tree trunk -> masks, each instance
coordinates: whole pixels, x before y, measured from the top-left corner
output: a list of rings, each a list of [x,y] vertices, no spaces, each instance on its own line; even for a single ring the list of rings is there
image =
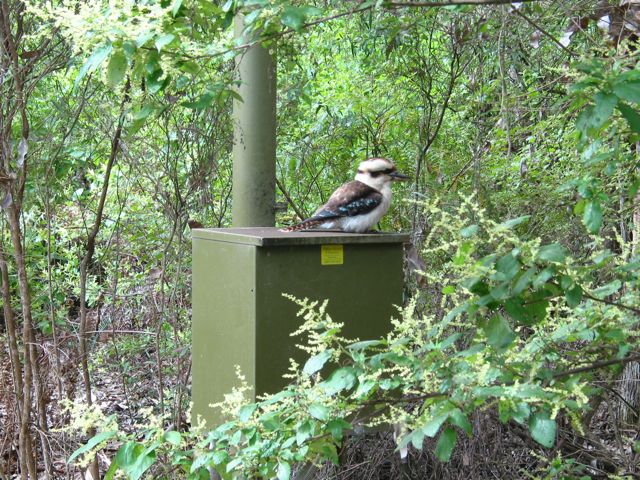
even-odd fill
[[[638,424],[640,420],[640,362],[630,362],[625,365],[622,373],[619,379],[619,390],[620,395],[623,400],[619,402],[618,409],[618,423],[631,423]],[[632,257],[637,255],[640,241],[640,194],[639,192],[633,200],[634,207],[633,212],[632,243]],[[640,152],[640,145],[636,145],[636,152]]]
[[[34,457],[31,442],[30,420],[32,404],[33,365],[32,361],[35,356],[33,354],[34,346],[32,342],[32,321],[31,302],[23,250],[21,229],[15,205],[10,205],[7,210],[7,215],[18,276],[18,281],[22,312],[23,317],[24,377],[22,399],[22,412],[19,439],[20,448],[24,448],[24,454],[27,458],[26,463],[27,472],[21,470],[22,478],[27,479],[26,473],[28,472],[29,478],[37,479],[36,461]]]
[[[80,268],[80,307],[79,346],[82,372],[86,401],[88,405],[92,405],[92,388],[88,365],[87,334],[87,306],[86,295],[88,272],[95,250],[96,239],[102,225],[102,219],[108,192],[111,172],[117,158],[122,133],[124,110],[127,101],[130,84],[127,82],[117,122],[117,126],[112,139],[110,154],[105,171],[102,187],[94,223],[88,235],[85,247],[85,254],[81,261]],[[100,479],[99,466],[96,458],[89,467],[93,479]],[[92,436],[96,433],[92,428],[88,433]]]

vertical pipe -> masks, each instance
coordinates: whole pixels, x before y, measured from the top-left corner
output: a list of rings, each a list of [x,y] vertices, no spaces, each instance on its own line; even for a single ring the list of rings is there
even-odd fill
[[[243,101],[234,100],[233,108],[234,128],[232,212],[232,223],[234,227],[265,226],[274,226],[276,144],[276,69],[273,57],[261,44],[257,44],[238,56],[236,63],[239,83],[238,92]],[[235,34],[238,39],[243,37],[243,18],[239,15],[235,20]],[[243,42],[250,40],[244,37]]]

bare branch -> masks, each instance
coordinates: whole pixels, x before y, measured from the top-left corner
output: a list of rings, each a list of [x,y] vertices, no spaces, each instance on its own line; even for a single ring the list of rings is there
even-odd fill
[[[511,0],[446,0],[444,1],[409,2],[391,2],[387,6],[387,8],[398,8],[415,7],[428,8],[450,6],[471,6],[494,5],[501,5],[517,3],[525,3],[541,1],[542,0],[522,0],[518,2]]]
[[[513,9],[512,12],[522,18],[537,30],[551,40],[556,44],[562,49],[573,57],[577,57],[576,53],[564,45],[556,38],[548,32],[542,27],[537,23],[528,17],[517,9]]]

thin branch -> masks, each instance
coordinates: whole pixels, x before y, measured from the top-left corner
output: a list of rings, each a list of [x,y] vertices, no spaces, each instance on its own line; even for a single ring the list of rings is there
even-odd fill
[[[301,221],[308,217],[297,207],[293,200],[288,193],[283,184],[280,180],[276,178],[276,183],[281,192],[289,204],[293,209],[298,217]]]
[[[475,159],[474,155],[462,168],[453,178],[445,190],[446,193],[448,193],[457,181],[460,176],[470,167]]]
[[[415,395],[406,397],[388,398],[382,398],[365,402],[361,402],[360,405],[365,406],[383,404],[387,404],[408,403],[413,401],[430,399],[433,398],[445,397],[449,396],[446,394],[435,392],[430,392],[420,395]]]
[[[392,2],[386,5],[382,8],[389,10],[412,7],[425,8],[432,8],[448,6],[465,5],[475,6],[490,5],[501,5],[505,4],[538,2],[543,0],[522,0],[518,2],[511,0],[450,0],[446,1],[420,2]],[[235,51],[239,51],[246,50],[265,41],[274,40],[298,32],[297,30],[291,29],[285,29],[285,30],[236,46],[230,48],[226,50],[207,55],[189,56],[181,52],[181,55],[192,59],[205,58],[214,58]],[[347,11],[323,17],[303,24],[300,29],[301,30],[347,16],[368,11],[374,9],[374,5],[363,2],[356,7]]]
[[[595,297],[583,291],[583,297],[591,300],[597,302],[602,303],[613,306],[623,309],[631,311],[637,314],[640,314],[640,308],[611,301]],[[545,301],[554,299],[559,297],[559,295],[551,295],[553,296],[546,297],[528,302],[524,302],[523,305],[527,305],[539,303]],[[550,283],[559,288],[561,287],[556,283]]]
[[[265,41],[274,40],[297,32],[298,31],[290,28],[282,31],[271,34],[230,48],[223,51],[205,55],[192,56],[188,56],[188,58],[198,59],[199,58],[214,58],[232,52],[246,50]],[[373,5],[360,4],[355,8],[346,11],[320,18],[302,25],[300,30],[323,23],[347,16],[367,11],[372,9]]]
[[[548,32],[542,27],[537,23],[528,17],[524,14],[518,9],[512,9],[512,13],[514,13],[523,19],[536,29],[541,33],[551,40],[567,53],[573,57],[577,57],[576,53],[564,45],[556,38]]]
[[[635,307],[628,305],[622,304],[607,300],[594,297],[587,293],[583,292],[583,296],[591,300],[609,305],[632,311],[635,313],[640,314],[640,308]]]
[[[571,369],[554,374],[552,378],[556,379],[579,373],[582,373],[614,365],[619,364],[623,365],[628,363],[640,360],[640,355],[635,355],[627,357],[620,359],[614,359],[592,363],[592,364],[582,367]]]
[[[521,0],[517,2],[513,0],[447,0],[443,1],[410,2],[391,2],[385,6],[388,8],[396,8],[417,7],[428,8],[450,6],[455,6],[459,5],[464,6],[502,5],[516,3],[527,3],[540,1],[542,0]]]
[[[84,333],[89,334],[130,334],[151,335],[155,335],[155,332],[148,331],[128,330],[120,330],[109,329],[105,330],[93,330],[87,331]]]

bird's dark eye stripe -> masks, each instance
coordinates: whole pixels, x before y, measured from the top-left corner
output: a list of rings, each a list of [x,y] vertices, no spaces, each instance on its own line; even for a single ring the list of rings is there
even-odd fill
[[[390,174],[396,171],[396,169],[394,168],[388,168],[390,169],[380,170],[382,171],[371,172],[372,177],[376,177],[382,174]]]
[[[396,168],[389,168],[384,170],[376,171],[369,172],[371,176],[376,177],[382,174],[390,174],[396,171]],[[360,174],[367,173],[364,171],[359,169],[357,172]]]

